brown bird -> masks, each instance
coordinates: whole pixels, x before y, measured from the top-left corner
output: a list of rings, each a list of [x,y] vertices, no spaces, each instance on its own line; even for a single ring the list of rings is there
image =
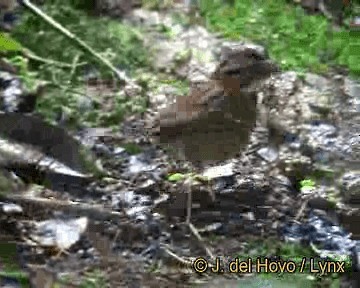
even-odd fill
[[[241,151],[249,142],[250,134],[256,123],[257,101],[255,91],[246,91],[246,88],[260,80],[270,76],[274,72],[278,71],[278,67],[269,61],[265,51],[261,46],[242,44],[230,44],[222,47],[220,63],[208,82],[192,85],[188,96],[177,96],[175,102],[160,110],[153,124],[152,135],[162,144],[167,144],[176,149],[179,157],[192,163],[202,165],[231,158]]]

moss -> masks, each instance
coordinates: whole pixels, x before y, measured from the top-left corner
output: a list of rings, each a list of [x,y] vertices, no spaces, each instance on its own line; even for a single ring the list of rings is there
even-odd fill
[[[201,12],[209,28],[222,33],[224,37],[237,40],[245,38],[267,46],[272,57],[286,70],[301,71],[305,70],[320,73],[326,73],[331,65],[346,65],[354,75],[360,73],[360,57],[357,49],[360,44],[359,32],[348,32],[345,27],[336,32],[331,28],[328,20],[320,15],[309,15],[298,5],[294,5],[285,0],[254,1],[252,0],[236,1],[234,6],[225,5],[215,0],[202,0],[200,6]]]

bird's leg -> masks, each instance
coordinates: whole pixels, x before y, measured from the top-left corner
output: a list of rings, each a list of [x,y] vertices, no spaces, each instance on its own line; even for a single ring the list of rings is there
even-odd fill
[[[192,208],[192,193],[193,175],[193,168],[191,164],[190,163],[191,170],[189,175],[190,175],[184,182],[187,195],[187,211],[186,222],[188,225],[190,224]]]
[[[191,215],[192,209],[192,181],[191,176],[190,178],[185,180],[185,187],[187,194],[187,212],[186,223],[189,224],[190,224]]]
[[[205,179],[203,178],[205,177],[201,177],[201,180],[205,182],[207,186],[208,189],[207,190],[212,201],[213,202],[215,202],[215,190],[213,188],[213,180]],[[212,162],[210,161],[205,161],[202,163],[197,164],[199,165],[198,170],[202,173],[204,172],[205,168],[207,165],[211,165]]]
[[[205,184],[207,189],[206,190],[208,193],[210,197],[212,202],[215,202],[216,198],[215,190],[213,188],[213,180],[206,179],[202,179],[203,183]]]
[[[194,180],[200,181],[206,185],[207,185],[208,189],[206,190],[208,191],[211,198],[212,202],[215,202],[215,192],[213,189],[212,184],[208,179],[204,179],[201,175],[194,173],[194,169],[191,169],[190,175],[192,175],[186,179],[184,183],[187,195],[187,212],[186,223],[188,224],[190,223],[192,208],[192,185]],[[205,166],[201,164],[203,163],[198,163],[198,165],[196,165],[196,170],[199,171],[203,171]],[[192,165],[189,166],[192,167]]]
[[[215,202],[216,198],[215,191],[214,191],[212,183],[209,182],[211,181],[208,181],[209,189],[208,189],[212,202]]]
[[[193,170],[191,167],[190,176],[186,177],[186,178],[183,184],[184,192],[187,193],[187,210],[186,223],[188,224],[190,223],[192,206],[192,174]],[[192,165],[186,160],[185,152],[185,148],[181,141],[177,141],[176,144],[177,149],[176,158],[179,160],[191,165],[188,166],[192,167]]]

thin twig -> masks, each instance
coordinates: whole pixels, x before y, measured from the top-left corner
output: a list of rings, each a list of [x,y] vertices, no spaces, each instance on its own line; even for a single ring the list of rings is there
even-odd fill
[[[65,92],[70,92],[74,94],[76,94],[82,96],[89,97],[89,96],[86,92],[82,92],[78,91],[75,89],[67,87],[65,87],[61,85],[54,82],[46,82],[46,86],[48,86],[52,87],[57,88]]]
[[[209,255],[212,260],[216,259],[215,258],[214,254],[211,252],[210,248],[208,248],[203,239],[196,228],[192,223],[188,223],[188,225],[191,231],[202,245],[203,245],[204,249],[208,255]]]
[[[76,71],[77,66],[78,68],[79,57],[80,59],[80,54],[78,54],[74,57],[73,61],[72,66],[70,73],[69,82],[70,84],[72,80]]]
[[[92,48],[64,27],[42,11],[28,0],[23,0],[22,2],[24,6],[40,17],[50,25],[79,46],[83,50],[91,55],[107,67],[112,71],[113,71],[116,76],[121,81],[131,84],[134,82],[126,76],[125,72],[118,70],[110,61],[103,57]]]
[[[73,68],[74,64],[70,64],[54,60],[50,59],[43,58],[35,54],[29,50],[27,49],[23,49],[22,51],[22,55],[27,58],[32,60],[35,61],[50,65],[56,66],[62,68]],[[82,63],[76,63],[76,65],[77,67],[86,65],[88,63],[84,62],[80,62]]]
[[[164,246],[162,247],[167,254],[179,262],[186,266],[191,266],[192,264],[193,263],[189,260],[187,260],[177,255]]]
[[[122,213],[105,209],[99,205],[95,206],[96,205],[78,204],[64,201],[56,200],[51,200],[38,197],[27,196],[21,195],[10,194],[3,197],[6,199],[6,200],[21,204],[31,204],[38,207],[39,209],[43,209],[45,207],[48,209],[56,209],[64,211],[66,213],[74,214],[88,217],[95,220],[102,221],[107,219],[111,219],[118,220],[121,216],[125,216]]]

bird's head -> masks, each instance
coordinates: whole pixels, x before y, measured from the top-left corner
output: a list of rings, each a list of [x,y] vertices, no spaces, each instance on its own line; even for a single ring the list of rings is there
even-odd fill
[[[250,85],[256,81],[264,79],[268,77],[272,74],[280,71],[279,67],[269,59],[268,53],[264,47],[255,44],[237,43],[228,42],[224,44],[221,49],[220,63],[214,73],[212,78],[223,79],[226,77],[236,77],[242,86]]]

